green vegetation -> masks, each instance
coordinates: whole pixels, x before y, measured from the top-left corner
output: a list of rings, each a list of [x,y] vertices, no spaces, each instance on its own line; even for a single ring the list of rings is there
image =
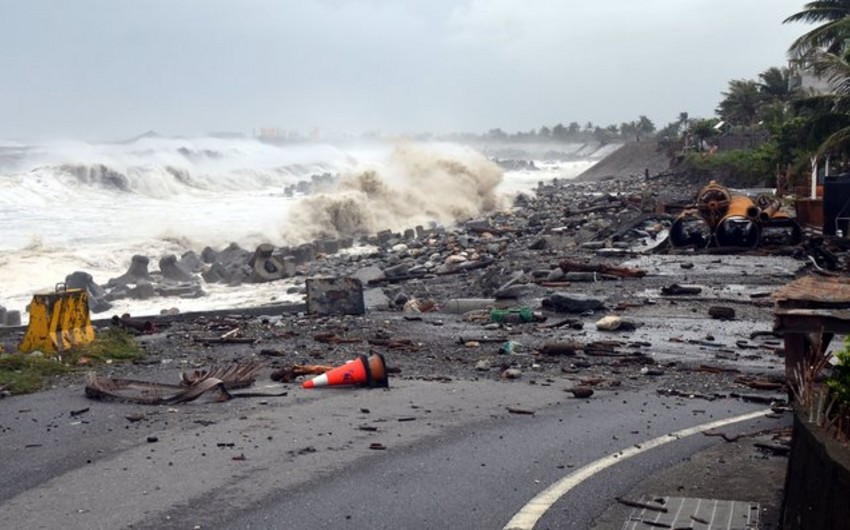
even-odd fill
[[[643,137],[652,136],[656,130],[655,124],[646,116],[640,115],[637,119],[630,122],[624,122],[619,125],[613,124],[602,126],[588,122],[583,126],[576,122],[571,122],[567,125],[560,123],[553,126],[543,126],[538,129],[525,132],[508,133],[499,128],[492,129],[482,136],[469,133],[461,133],[445,135],[441,139],[451,141],[486,141],[512,143],[530,143],[534,142],[553,143],[580,143],[592,141],[596,141],[603,144],[629,140],[639,140]]]
[[[22,394],[36,391],[41,388],[48,377],[70,372],[72,368],[65,363],[47,357],[18,353],[0,355],[0,387],[4,388],[14,394]]]
[[[61,356],[37,355],[18,353],[0,354],[0,387],[14,394],[30,393],[41,389],[50,377],[69,373],[101,363],[111,361],[129,361],[143,357],[143,352],[132,336],[120,329],[110,329],[99,332],[92,343],[64,352]]]
[[[837,403],[844,406],[850,406],[850,335],[844,339],[844,348],[835,354],[837,362],[833,367],[832,372],[827,381],[831,396],[836,399]]]
[[[105,361],[109,360],[128,361],[141,358],[143,354],[141,349],[135,340],[134,336],[119,328],[110,328],[99,332],[93,342],[80,348],[73,353],[78,357],[85,357],[94,361]]]
[[[784,23],[804,22],[818,25],[790,44],[789,55],[792,59],[788,67],[772,67],[759,74],[756,79],[737,79],[730,81],[716,110],[717,120],[692,120],[683,112],[684,118],[661,129],[668,137],[677,139],[683,144],[680,171],[695,180],[717,179],[732,180],[741,185],[757,185],[772,181],[775,174],[784,173],[792,185],[809,179],[813,159],[830,162],[833,173],[850,169],[850,0],[820,0],[806,3],[801,11],[788,17]],[[803,79],[815,80],[812,88],[804,88]],[[739,141],[727,141],[736,135]]]
[[[734,181],[740,185],[757,187],[774,184],[770,181],[775,170],[777,157],[777,148],[774,142],[768,142],[752,149],[743,149],[718,152],[708,157],[705,153],[688,153],[677,168],[682,172],[690,176],[695,182],[707,182],[713,179],[723,182]]]

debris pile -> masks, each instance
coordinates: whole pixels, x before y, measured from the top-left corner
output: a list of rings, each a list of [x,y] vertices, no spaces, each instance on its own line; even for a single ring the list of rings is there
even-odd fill
[[[713,181],[697,194],[693,205],[685,208],[676,219],[670,231],[670,243],[675,247],[705,248],[710,246],[725,247],[753,248],[760,245],[796,245],[802,240],[802,228],[783,208],[778,198],[765,193],[759,194],[754,200],[745,195],[732,192],[727,188]]]

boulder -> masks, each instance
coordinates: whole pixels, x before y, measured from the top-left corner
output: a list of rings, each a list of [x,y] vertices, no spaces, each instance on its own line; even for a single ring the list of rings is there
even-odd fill
[[[595,311],[604,307],[605,300],[578,293],[560,292],[556,292],[542,300],[542,308],[558,312],[575,313],[582,313],[588,311]]]

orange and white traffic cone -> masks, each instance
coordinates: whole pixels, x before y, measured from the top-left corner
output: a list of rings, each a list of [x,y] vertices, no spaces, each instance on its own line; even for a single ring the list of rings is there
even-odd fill
[[[354,359],[327,372],[302,383],[302,388],[313,388],[325,386],[354,385],[373,387],[388,387],[388,379],[384,357],[380,354],[373,354],[368,358],[361,354]]]

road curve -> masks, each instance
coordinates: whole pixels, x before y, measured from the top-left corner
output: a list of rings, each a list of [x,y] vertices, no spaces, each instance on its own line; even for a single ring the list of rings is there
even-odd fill
[[[710,402],[658,396],[652,390],[599,392],[588,400],[576,400],[561,387],[523,382],[455,381],[447,383],[397,380],[389,391],[360,389],[292,390],[286,398],[185,405],[173,408],[91,402],[72,391],[58,391],[5,400],[0,419],[6,452],[0,482],[0,517],[9,528],[441,528],[502,528],[534,497],[569,474],[601,458],[676,431],[765,408],[731,399]],[[718,442],[717,438],[692,436],[643,453],[598,473],[552,505],[534,528],[585,528],[621,493],[645,476]],[[777,420],[761,419],[735,425],[744,432],[773,425]],[[142,413],[146,419],[130,423],[125,417]],[[69,411],[85,407],[90,411],[71,418]]]

